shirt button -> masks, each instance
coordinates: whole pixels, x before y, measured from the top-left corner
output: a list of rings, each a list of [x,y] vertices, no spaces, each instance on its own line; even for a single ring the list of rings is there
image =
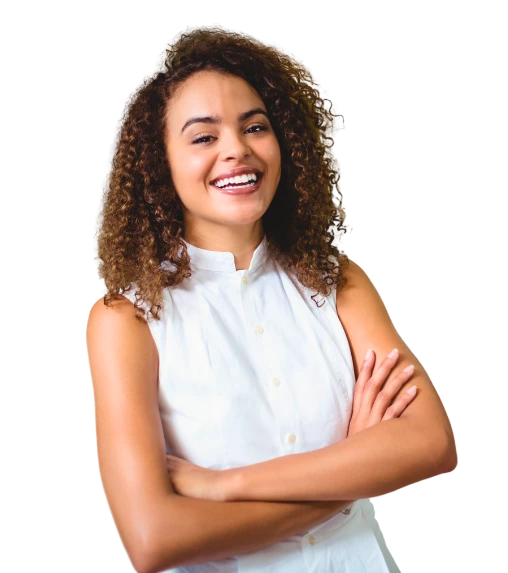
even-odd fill
[[[316,540],[315,539],[311,534],[308,538],[308,540],[309,544],[314,545]]]
[[[288,442],[290,443],[294,443],[296,440],[296,436],[293,434],[289,434],[288,438],[287,439]]]
[[[263,333],[264,330],[262,326],[258,325],[255,328],[256,333]]]
[[[273,385],[275,386],[279,386],[280,384],[280,379],[279,379],[275,377],[272,380]]]
[[[247,276],[243,276],[242,278],[242,282],[243,284],[247,284],[249,281]]]

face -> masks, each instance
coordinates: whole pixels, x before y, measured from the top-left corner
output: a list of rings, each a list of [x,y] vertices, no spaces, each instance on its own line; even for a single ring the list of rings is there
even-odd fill
[[[173,182],[182,203],[186,232],[206,234],[217,230],[218,226],[242,227],[250,232],[259,222],[274,197],[281,176],[281,159],[279,145],[267,116],[267,110],[257,92],[243,79],[210,71],[199,71],[186,80],[173,97],[168,107],[166,138],[166,150]],[[253,185],[254,174],[258,178]]]

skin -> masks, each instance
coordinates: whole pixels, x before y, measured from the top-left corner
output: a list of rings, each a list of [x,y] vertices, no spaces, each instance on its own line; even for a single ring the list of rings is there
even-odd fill
[[[279,144],[267,116],[259,112],[241,121],[239,117],[242,113],[259,108],[267,113],[266,107],[256,91],[246,82],[240,78],[208,71],[202,71],[191,76],[178,91],[176,96],[170,103],[167,116],[166,147],[173,183],[182,202],[185,227],[185,238],[190,244],[208,250],[233,252],[237,270],[247,269],[255,249],[264,236],[261,218],[268,208],[275,194],[281,175],[281,158]],[[225,172],[239,167],[250,167],[258,169],[263,173],[260,189],[253,194],[228,196],[218,190],[209,183]],[[199,122],[182,129],[191,117],[220,117],[219,124]]]
[[[175,484],[178,480],[168,469],[163,432],[158,407],[158,353],[148,325],[136,320],[133,304],[126,298],[106,307],[101,297],[92,307],[87,326],[87,344],[94,392],[99,466],[105,493],[121,539],[136,571],[146,573],[211,561],[259,550],[319,524],[347,506],[357,496],[351,495],[329,501],[318,501],[323,491],[312,501],[265,501],[267,481],[263,471],[252,476],[260,497],[254,501],[217,501],[178,494]],[[166,145],[176,189],[185,207],[186,241],[204,249],[234,252],[237,270],[248,268],[253,252],[263,235],[261,218],[275,194],[280,176],[280,152],[274,135],[270,130],[257,134],[249,126],[267,121],[262,114],[239,123],[237,115],[256,106],[266,109],[255,92],[243,80],[201,72],[187,80],[169,108]],[[378,356],[384,356],[396,345],[401,351],[400,368],[411,362],[418,366],[414,378],[422,393],[408,405],[402,399],[397,410],[390,411],[386,399],[375,407],[366,397],[379,396],[382,376],[354,399],[354,408],[349,437],[341,443],[356,441],[346,452],[330,450],[320,461],[327,484],[336,474],[335,466],[342,464],[360,480],[366,462],[364,451],[379,448],[378,462],[392,459],[394,450],[400,456],[405,440],[401,430],[413,432],[427,424],[431,437],[438,439],[440,468],[453,459],[453,450],[444,436],[448,430],[430,382],[421,366],[396,334],[375,291],[361,269],[352,262],[347,272],[349,286],[338,297],[339,314],[350,342],[357,376],[361,368],[361,359],[370,345]],[[265,172],[264,181],[256,197],[221,197],[207,183],[225,171],[242,165],[252,165]],[[220,115],[222,123],[218,125],[198,124],[178,134],[188,117]],[[406,482],[415,477],[400,460],[397,478],[388,476],[387,487],[395,490],[403,475]],[[238,474],[229,483],[226,497],[243,496],[244,475]],[[413,460],[419,455],[434,473],[437,465],[422,442],[418,442]],[[189,137],[206,133],[214,137],[202,145],[189,143]],[[394,431],[382,429],[407,418],[414,421]],[[372,485],[362,483],[362,491],[372,491]],[[393,369],[387,380],[395,381],[396,373]],[[292,481],[290,491],[294,493],[296,484]],[[370,379],[366,370],[364,384]],[[358,457],[351,454],[358,447]]]

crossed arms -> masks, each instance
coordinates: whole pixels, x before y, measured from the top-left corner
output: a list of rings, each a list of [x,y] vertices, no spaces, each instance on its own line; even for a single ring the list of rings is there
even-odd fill
[[[120,536],[135,569],[140,573],[154,573],[169,568],[213,561],[262,549],[325,520],[356,499],[378,495],[453,469],[457,462],[452,430],[438,395],[423,368],[396,332],[379,296],[363,271],[350,260],[346,287],[337,294],[338,313],[348,337],[357,374],[367,348],[372,348],[378,356],[385,356],[394,346],[400,349],[399,369],[411,363],[418,369],[408,385],[418,384],[418,396],[397,419],[385,421],[327,448],[248,466],[236,482],[241,497],[245,496],[246,487],[258,496],[255,501],[209,501],[177,495],[167,475],[164,438],[159,414],[157,392],[158,354],[148,326],[135,319],[133,304],[125,298],[108,309],[100,298],[92,307],[87,327],[87,341],[95,400],[99,465],[106,496]],[[295,456],[304,456],[320,466],[325,485],[320,490],[310,487],[311,474],[302,469],[289,488],[279,492],[269,476],[274,468],[289,478]]]

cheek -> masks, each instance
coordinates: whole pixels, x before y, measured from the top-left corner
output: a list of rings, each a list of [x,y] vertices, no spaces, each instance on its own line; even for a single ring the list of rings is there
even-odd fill
[[[281,160],[280,151],[277,149],[272,150],[270,155],[267,159],[267,163],[269,167],[270,173],[270,177],[272,180],[274,185],[276,186],[279,184],[281,176]]]
[[[200,178],[203,174],[207,174],[210,168],[210,161],[205,154],[194,154],[189,156],[186,162],[187,166],[194,174],[195,178]]]
[[[265,153],[266,161],[271,165],[272,169],[275,167],[279,167],[281,159],[280,148],[276,140],[271,142],[269,146],[267,146]]]
[[[210,171],[212,167],[212,162],[207,158],[205,154],[181,153],[171,154],[170,163],[173,166],[171,170],[173,180],[176,186],[182,188],[192,186],[202,185],[210,175]]]

